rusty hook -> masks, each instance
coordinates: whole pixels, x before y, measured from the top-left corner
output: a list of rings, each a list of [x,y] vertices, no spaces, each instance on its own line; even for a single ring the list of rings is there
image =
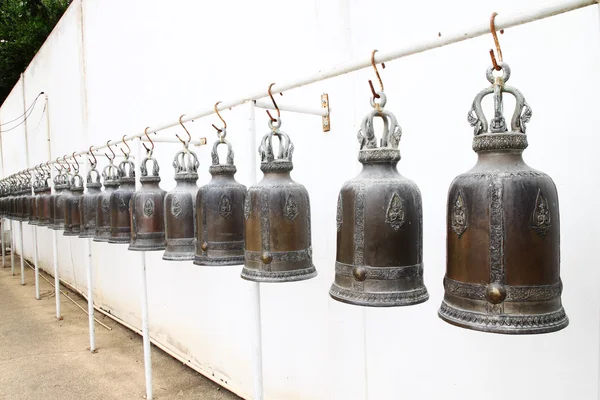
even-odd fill
[[[380,86],[382,93],[384,90],[384,85],[383,85],[381,77],[377,68],[375,60],[375,53],[379,50],[375,49],[374,49],[371,54],[371,64],[374,70]],[[380,94],[379,96],[374,89],[373,83],[370,79],[368,82],[374,98],[380,98]],[[382,67],[382,69],[385,69],[385,63],[381,63]]]
[[[64,155],[63,157],[63,161],[66,163],[68,170],[67,168],[67,172],[71,172],[71,166],[66,159],[66,155]]]
[[[178,134],[176,134],[176,136],[181,143],[187,148],[188,144],[190,143],[192,138],[191,135],[185,126],[183,125],[182,120],[182,119],[185,114],[182,114],[179,118],[179,122],[182,127],[186,132],[188,136],[188,140],[187,143],[183,140],[180,138]]]
[[[148,131],[149,127],[146,127],[144,133],[150,143],[152,147],[150,149],[144,144],[146,143],[142,143],[143,146],[146,150],[149,155],[151,155],[154,149],[155,145],[153,141],[150,138],[147,131]]]
[[[97,160],[93,152],[93,146],[94,145],[90,146],[88,154],[92,156],[94,160],[93,163],[89,157],[88,158],[88,159],[93,167],[97,165]]]
[[[62,175],[62,171],[65,169],[63,165],[59,162],[60,157],[57,157],[56,160],[56,162],[60,168],[61,169],[56,168],[56,166],[54,166],[57,171],[60,174],[58,175]]]
[[[498,63],[503,63],[503,58],[502,53],[499,41],[496,31],[495,22],[495,18],[498,14],[495,12],[493,12],[490,18],[490,30],[493,36],[494,41],[498,58],[496,59],[493,49],[490,49],[490,55],[494,69],[500,72],[501,68]],[[505,30],[500,30],[500,33],[503,34]]]
[[[74,162],[75,160],[75,165],[73,165],[73,167],[76,173],[80,172],[79,171],[79,167],[80,167],[76,157],[76,152],[74,151],[72,155]]]
[[[227,124],[220,114],[218,108],[218,104],[222,103],[220,102],[222,101],[217,101],[214,106],[214,110],[217,115],[219,118],[223,123],[224,124],[223,129],[225,129],[227,128]],[[222,131],[222,129],[217,128],[213,123],[212,125],[214,129],[216,129],[220,134]]]
[[[271,89],[274,84],[275,86],[275,83],[271,83],[269,86],[268,90],[268,94],[273,103],[274,106],[277,112],[277,117],[280,118],[280,110],[272,94]],[[275,122],[277,119],[273,117],[269,111],[270,110],[266,110],[266,111],[272,122]],[[284,94],[280,93],[281,96]]]
[[[113,156],[112,159],[106,152],[105,155],[111,163],[116,157],[116,155],[110,146],[110,141],[111,140],[107,141],[107,147],[111,152]]]
[[[124,154],[125,158],[128,158],[131,152],[130,146],[126,143],[125,139],[126,135],[123,135],[122,140],[123,144],[127,147],[128,151],[127,153],[121,148],[119,148],[122,152]]]

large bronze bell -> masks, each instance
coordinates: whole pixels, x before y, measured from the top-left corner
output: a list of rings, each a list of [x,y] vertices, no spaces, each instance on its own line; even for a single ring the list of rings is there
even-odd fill
[[[173,163],[175,174],[176,187],[165,195],[165,229],[166,249],[162,258],[166,260],[173,260],[178,261],[194,259],[196,234],[196,196],[199,188],[196,183],[198,176],[197,171],[199,164],[197,156],[193,151],[182,151],[176,153]]]
[[[65,221],[65,210],[66,206],[65,202],[67,197],[71,195],[69,188],[70,188],[70,182],[71,176],[66,172],[63,174],[59,175],[55,185],[54,206],[54,217],[53,224],[51,229],[56,230],[63,230]]]
[[[113,158],[103,171],[102,176],[104,180],[104,190],[97,195],[96,202],[96,232],[93,240],[96,242],[108,242],[111,236],[111,212],[110,199],[113,193],[119,186],[119,176],[120,178],[119,168],[113,164]]]
[[[560,225],[557,190],[550,176],[529,167],[522,158],[522,152],[528,146],[525,126],[533,113],[520,91],[505,84],[511,75],[509,65],[500,63],[502,77],[493,77],[491,66],[487,71],[487,79],[492,85],[478,94],[468,115],[469,122],[474,128],[473,150],[478,154],[477,163],[470,171],[457,177],[449,189],[447,208],[447,272],[444,280],[445,296],[438,314],[442,319],[457,326],[488,332],[514,334],[531,334],[551,332],[565,328],[569,323],[561,302],[562,284],[560,278]],[[515,96],[516,107],[511,120],[511,132],[507,130],[502,101],[503,92]],[[493,94],[495,113],[489,125],[482,111],[481,100],[488,94]]]
[[[81,223],[80,208],[80,204],[84,189],[83,178],[76,172],[71,181],[70,189],[71,195],[66,199],[65,218],[65,225],[63,235],[66,236],[79,236],[81,231],[80,227]]]
[[[230,143],[226,141],[222,132],[221,139],[214,143],[211,154],[212,164],[208,169],[212,176],[211,181],[199,189],[196,198],[196,230],[197,237],[194,264],[219,266],[232,265],[241,265],[244,261],[244,205],[246,193],[246,187],[235,180],[234,175],[237,171],[234,162],[234,154]],[[221,144],[225,144],[228,150],[226,164],[220,164],[217,148]]]
[[[278,118],[275,123],[269,121],[270,132],[263,137],[259,150],[261,157],[261,170],[264,174],[263,179],[248,190],[244,206],[245,224],[245,265],[241,274],[244,279],[260,282],[287,282],[307,279],[315,277],[317,273],[312,261],[310,207],[308,192],[303,186],[292,180],[289,173],[293,168],[292,160],[293,146],[288,135],[279,130],[282,120]],[[276,159],[272,143],[273,135],[279,139],[279,150]]]
[[[49,203],[51,195],[51,189],[47,182],[48,179],[50,179],[49,175],[43,175],[40,182],[39,195],[37,202],[37,206],[38,226],[48,226],[50,217],[50,210]]]
[[[135,165],[127,156],[119,165],[119,188],[112,192],[110,198],[111,226],[111,234],[108,243],[118,243],[129,244],[131,241],[131,229],[130,206],[130,201],[135,191]]]
[[[131,240],[128,250],[139,251],[156,251],[165,249],[164,199],[166,192],[159,187],[160,178],[159,173],[159,166],[150,151],[148,155],[140,164],[141,176],[140,175],[141,188],[132,195],[130,209],[131,217]],[[148,174],[147,163],[149,161],[153,163],[152,174]]]
[[[336,300],[356,305],[381,307],[414,305],[426,301],[429,296],[423,281],[423,231],[421,194],[416,184],[399,174],[396,166],[401,157],[398,147],[401,136],[401,129],[394,115],[383,109],[387,100],[384,92],[379,92],[379,100],[372,98],[371,103],[374,109],[363,119],[358,135],[360,146],[358,159],[363,165],[361,174],[344,184],[338,197],[337,212],[337,252],[335,268],[335,280],[330,289],[330,296]],[[384,131],[379,144],[374,134],[373,117],[380,117],[384,123]]]
[[[36,175],[36,178],[33,184],[33,190],[34,194],[31,199],[31,213],[28,222],[29,224],[34,226],[39,224],[39,220],[38,213],[39,207],[38,203],[41,204],[41,194],[43,193],[44,189],[39,175]]]
[[[86,182],[87,192],[82,197],[80,203],[80,221],[81,221],[79,238],[95,238],[96,230],[97,198],[101,191],[100,175],[96,169],[96,162],[91,162],[91,166],[86,177]],[[95,173],[95,179],[92,177]]]

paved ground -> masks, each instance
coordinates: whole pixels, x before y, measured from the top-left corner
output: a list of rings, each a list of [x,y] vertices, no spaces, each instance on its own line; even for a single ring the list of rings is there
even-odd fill
[[[0,268],[0,399],[21,400],[53,399],[68,400],[85,400],[142,399],[145,395],[145,386],[141,337],[101,314],[96,312],[96,318],[113,329],[109,331],[96,323],[98,353],[92,355],[87,349],[89,345],[88,316],[61,294],[61,307],[65,316],[63,321],[56,321],[54,288],[44,280],[40,279],[41,300],[35,300],[33,271],[26,266],[26,286],[20,286],[20,266],[16,261],[15,277],[11,275],[10,257],[6,257],[8,268]],[[173,399],[240,400],[238,397],[192,370],[153,346],[152,353],[154,384],[154,399],[161,400]],[[69,296],[87,309],[85,300],[71,292]]]

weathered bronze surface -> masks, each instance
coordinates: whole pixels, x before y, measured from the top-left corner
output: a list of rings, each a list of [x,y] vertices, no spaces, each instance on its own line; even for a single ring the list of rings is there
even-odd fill
[[[84,189],[83,182],[83,178],[77,173],[72,177],[70,188],[71,196],[66,199],[65,220],[65,225],[63,235],[66,236],[78,236],[80,233],[81,218],[80,213],[80,204]]]
[[[175,174],[176,187],[165,195],[165,229],[166,249],[163,255],[163,260],[193,260],[195,255],[196,225],[196,196],[199,188],[196,183],[198,176],[197,171],[199,164],[196,154],[190,150],[178,152],[175,156],[173,163]]]
[[[360,145],[359,160],[363,165],[361,174],[344,184],[338,197],[337,212],[337,252],[335,268],[335,280],[330,289],[330,296],[336,300],[356,305],[384,307],[413,305],[426,301],[429,296],[423,281],[422,204],[420,192],[416,184],[399,174],[396,166],[401,157],[398,148],[401,136],[401,130],[395,117],[392,113],[383,109],[386,102],[385,93],[379,92],[379,100],[370,99],[374,109],[363,120],[358,135]],[[384,120],[384,130],[380,143],[375,136],[373,124],[374,116]]]
[[[38,210],[37,214],[38,218],[38,226],[48,226],[50,217],[50,205],[49,203],[51,195],[51,189],[47,182],[48,177],[44,177],[41,187],[37,203]]]
[[[36,176],[35,180],[33,182],[33,196],[30,197],[30,213],[28,219],[28,223],[31,225],[38,225],[38,217],[37,215],[38,209],[37,202],[38,204],[39,195],[41,191],[40,188],[40,184],[39,177]]]
[[[96,169],[96,163],[92,163],[90,169],[87,174],[86,181],[87,192],[82,197],[80,203],[80,218],[81,224],[79,238],[94,238],[96,234],[96,224],[97,202],[98,195],[100,194],[102,185],[100,182],[100,175]]]
[[[135,165],[127,156],[119,165],[119,188],[112,192],[110,199],[111,225],[111,234],[108,243],[118,243],[129,244],[131,241],[131,228],[130,205],[130,201],[135,191]]]
[[[214,143],[211,154],[212,162],[209,171],[212,176],[211,181],[199,189],[196,198],[196,207],[197,211],[196,222],[197,237],[194,264],[219,266],[228,265],[241,265],[244,261],[244,204],[246,193],[246,187],[235,180],[236,168],[234,164],[234,155],[230,143],[223,138]],[[226,145],[228,150],[226,164],[220,164],[217,148],[221,143]]]
[[[110,199],[113,193],[119,186],[119,168],[113,164],[113,160],[110,160],[110,164],[105,167],[102,173],[105,189],[97,195],[96,204],[96,233],[94,237],[94,241],[99,242],[108,242],[111,236],[111,214]]]
[[[166,192],[159,187],[160,178],[159,175],[159,166],[156,160],[152,158],[151,153],[140,163],[141,177],[140,175],[141,188],[132,195],[130,209],[131,219],[131,240],[128,250],[139,251],[156,251],[165,249],[164,199]],[[147,162],[153,162],[152,174],[149,174],[147,168]]]
[[[67,197],[71,195],[70,189],[70,182],[71,176],[67,173],[65,173],[57,176],[58,179],[55,182],[54,209],[54,217],[53,224],[50,229],[57,230],[63,230],[65,222],[65,212],[66,206],[65,202]]]
[[[241,274],[244,279],[260,282],[287,282],[307,279],[315,277],[317,273],[312,261],[310,208],[308,192],[304,187],[291,179],[290,172],[293,168],[292,160],[293,146],[288,135],[280,131],[281,120],[279,118],[275,124],[269,122],[271,131],[263,137],[259,150],[261,157],[261,170],[264,174],[263,179],[248,190],[244,205],[245,227],[245,265]],[[279,149],[277,159],[273,151],[272,139],[274,135],[279,139]]]
[[[473,149],[478,155],[478,161],[470,171],[457,177],[450,186],[447,207],[447,272],[444,280],[445,296],[438,314],[442,319],[457,326],[488,332],[512,334],[533,334],[557,331],[568,326],[568,319],[561,303],[562,284],[560,277],[560,227],[558,198],[555,184],[549,176],[529,167],[522,158],[522,152],[527,147],[526,124],[531,118],[531,109],[518,89],[505,85],[511,74],[508,65],[499,63],[504,76],[495,78],[490,67],[487,72],[487,78],[492,85],[478,94],[468,115],[470,124],[474,127]],[[502,111],[502,93],[512,94],[516,101],[516,108],[511,120],[511,129],[509,133]],[[488,94],[494,95],[495,114],[489,125],[482,111],[481,100]]]

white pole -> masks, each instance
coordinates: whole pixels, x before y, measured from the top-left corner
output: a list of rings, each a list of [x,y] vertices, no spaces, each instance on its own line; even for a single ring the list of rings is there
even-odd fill
[[[60,283],[58,271],[57,237],[56,230],[52,230],[53,238],[53,261],[54,265],[55,285],[56,314],[56,318],[59,320],[62,320],[60,305]]]
[[[35,277],[35,296],[37,300],[41,299],[40,295],[39,276],[39,262],[38,257],[37,234],[37,226],[33,226],[33,237],[34,255]]]
[[[14,269],[15,271],[14,252],[15,254],[14,228],[12,219],[11,221],[10,219],[11,237],[11,273],[13,277],[15,274]]]
[[[254,376],[254,393],[253,400],[263,400],[264,396],[263,389],[262,341],[262,327],[260,291],[260,284],[257,282],[250,282],[250,303],[251,307],[250,316],[251,319],[252,361]],[[251,184],[257,183],[256,146],[255,109],[255,102],[249,102],[249,127],[250,145],[249,143],[251,157],[250,161],[251,165],[251,173],[250,178]]]
[[[1,235],[2,233],[1,241],[2,261],[2,266],[4,269],[5,265],[5,223],[6,219],[3,217],[2,216],[1,223]]]
[[[145,251],[141,251],[141,258],[142,263],[141,274],[141,294],[142,316],[142,332],[143,340],[144,360],[146,387],[146,400],[152,400],[153,396],[152,381],[151,347],[149,332],[149,321],[148,306],[147,293],[146,270],[146,262]]]
[[[94,353],[96,352],[95,337],[94,310],[94,300],[93,293],[92,276],[91,243],[92,239],[88,238],[85,242],[86,242],[86,258],[87,268],[88,304],[89,325],[90,345],[90,352]]]
[[[23,226],[22,221],[19,221],[20,235],[20,257],[21,277],[21,285],[25,285],[25,278],[24,274],[25,272],[24,267],[24,263],[23,236]]]

